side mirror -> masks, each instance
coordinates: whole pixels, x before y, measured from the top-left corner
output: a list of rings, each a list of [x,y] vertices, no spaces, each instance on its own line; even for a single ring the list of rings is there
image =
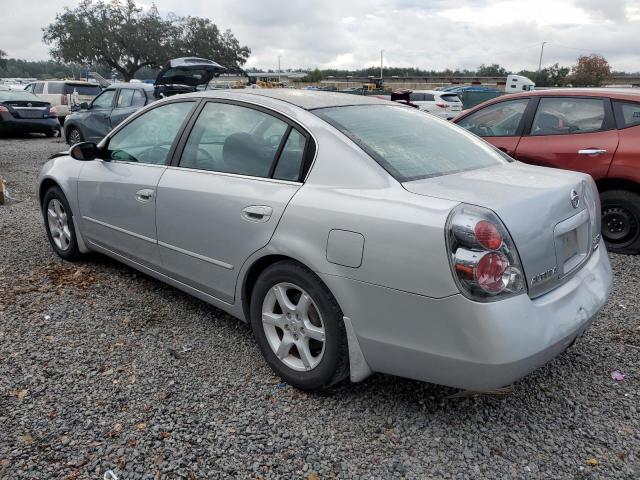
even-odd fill
[[[89,109],[89,104],[87,102],[83,102],[79,104],[79,108],[82,109],[86,110]]]
[[[90,161],[95,159],[99,157],[99,150],[96,144],[92,142],[81,142],[72,146],[69,152],[70,156],[75,159],[82,161]]]

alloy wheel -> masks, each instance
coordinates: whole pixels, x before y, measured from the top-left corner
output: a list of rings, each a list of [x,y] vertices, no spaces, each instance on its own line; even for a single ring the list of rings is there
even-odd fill
[[[309,371],[316,367],[322,359],[325,349],[325,330],[322,317],[317,306],[309,294],[300,287],[292,283],[281,282],[275,285],[267,292],[262,305],[262,324],[269,345],[280,361],[288,367],[297,371]]]
[[[47,217],[50,233],[54,243],[60,250],[65,251],[69,248],[71,241],[71,234],[69,226],[68,217],[63,205],[59,200],[54,198],[49,203],[47,209]]]
[[[80,133],[77,129],[73,128],[69,133],[69,143],[72,145],[81,142]]]

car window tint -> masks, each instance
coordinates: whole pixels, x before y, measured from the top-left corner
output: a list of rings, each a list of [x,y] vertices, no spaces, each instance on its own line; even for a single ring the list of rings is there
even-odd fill
[[[143,90],[137,89],[135,91],[134,89],[133,97],[131,102],[131,106],[134,107],[140,107],[145,105],[146,103],[146,96]]]
[[[164,165],[174,140],[183,122],[195,103],[193,101],[185,102],[171,103],[154,108],[133,120],[114,135],[110,140],[108,146],[108,156],[111,160]]]
[[[130,89],[121,89],[119,93],[116,105],[116,108],[130,107],[132,101],[134,90]]]
[[[47,89],[47,93],[50,94],[63,94],[64,90],[64,84],[60,82],[48,82]]]
[[[602,130],[605,122],[605,115],[604,102],[600,99],[570,98],[541,98],[531,129],[531,135],[539,136],[587,133]]]
[[[306,143],[306,137],[296,130],[292,129],[289,135],[277,162],[273,177],[280,180],[297,181],[300,179],[300,172],[303,161]]]
[[[34,93],[39,94],[43,93],[44,87],[44,83],[42,82],[38,82],[37,84],[36,82],[34,89]]]
[[[286,123],[272,116],[257,110],[236,105],[211,102],[206,104],[195,123],[185,147],[180,163],[181,167],[262,177],[268,177],[274,159],[288,126]]]
[[[68,83],[64,85],[64,94],[74,94],[76,91],[78,95],[89,96],[96,96],[102,91],[98,85],[92,85],[78,84]]]
[[[91,105],[92,105],[92,108],[97,109],[111,108],[116,92],[116,90],[105,90],[102,94],[95,98]]]
[[[507,163],[506,159],[496,153],[492,146],[480,139],[463,131],[455,126],[438,120],[417,110],[401,106],[371,105],[328,108],[313,110],[314,113],[334,126],[350,138],[399,181],[403,182]]]
[[[425,94],[421,93],[411,93],[409,96],[410,101],[414,102],[415,101],[424,101],[425,99]]]
[[[446,102],[455,103],[460,103],[460,99],[454,94],[442,94],[440,98],[444,101]]]
[[[490,105],[475,112],[458,122],[458,125],[475,134],[484,137],[512,136],[516,135],[517,130],[528,103],[529,99],[520,99],[518,100],[505,101]]]
[[[633,126],[640,125],[640,103],[614,101],[613,103],[616,120],[619,128],[625,128]]]

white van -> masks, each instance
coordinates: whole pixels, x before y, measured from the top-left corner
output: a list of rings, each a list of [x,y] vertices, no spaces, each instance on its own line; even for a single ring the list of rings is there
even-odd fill
[[[69,80],[67,81],[38,81],[28,84],[24,89],[36,95],[56,107],[58,114],[58,118],[61,124],[70,112],[70,107],[75,104],[79,104],[85,102],[90,103],[102,90],[98,84],[89,82]]]

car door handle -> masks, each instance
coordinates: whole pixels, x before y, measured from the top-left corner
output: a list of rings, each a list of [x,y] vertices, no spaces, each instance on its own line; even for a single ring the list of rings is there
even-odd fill
[[[273,208],[269,206],[261,205],[255,205],[253,206],[248,206],[242,210],[242,217],[246,220],[254,222],[264,222],[268,221],[271,216],[273,212]]]
[[[153,198],[154,194],[154,190],[152,189],[144,189],[137,191],[135,195],[137,201],[141,202],[142,203],[146,203],[150,202]]]
[[[580,155],[594,155],[592,156],[598,155],[602,155],[607,153],[607,149],[598,149],[592,148],[590,149],[583,149],[578,151],[579,156]]]

